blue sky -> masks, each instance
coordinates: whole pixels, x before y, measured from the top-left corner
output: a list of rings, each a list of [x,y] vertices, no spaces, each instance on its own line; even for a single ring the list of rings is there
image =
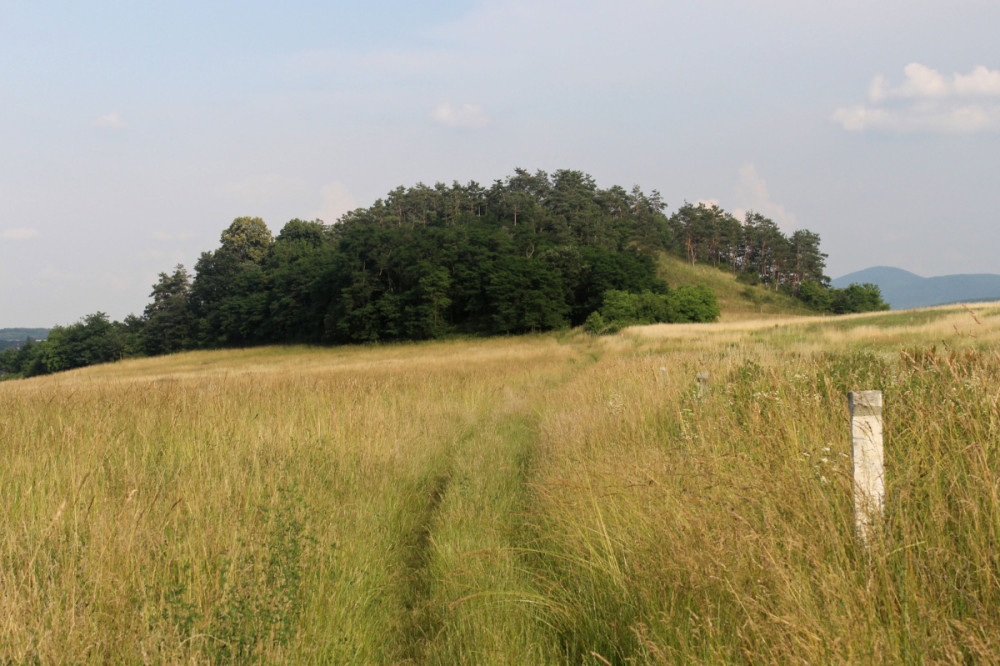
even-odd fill
[[[473,180],[486,184],[523,169],[577,169],[593,175],[599,185],[660,190],[672,211],[687,201],[714,201],[729,211],[759,210],[788,231],[805,227],[821,235],[831,278],[873,265],[893,265],[924,275],[1000,271],[996,249],[1000,244],[1000,60],[995,45],[1000,3],[977,0],[831,0],[820,4],[785,0],[703,0],[699,2],[519,0],[412,2],[0,2],[0,327],[65,325],[98,310],[118,319],[143,310],[156,275],[182,262],[191,269],[201,251],[216,248],[220,232],[238,215],[262,216],[275,233],[292,217],[335,221],[346,209],[368,205],[399,185]]]

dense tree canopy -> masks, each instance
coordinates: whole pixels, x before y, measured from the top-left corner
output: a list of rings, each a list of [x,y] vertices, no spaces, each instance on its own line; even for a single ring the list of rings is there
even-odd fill
[[[818,310],[842,312],[883,307],[876,287],[866,285],[846,290],[830,290],[818,234],[800,229],[787,238],[772,220],[751,211],[742,222],[717,206],[685,204],[668,217],[660,194],[615,186],[602,191],[587,173],[563,169],[550,174],[516,169],[514,174],[487,187],[474,182],[398,187],[369,207],[352,210],[331,226],[318,221],[290,220],[275,237],[261,218],[239,216],[221,234],[218,248],[201,253],[191,276],[182,265],[160,275],[142,316],[111,323],[101,312],[70,326],[53,328],[48,341],[0,355],[0,371],[23,375],[55,371],[139,353],[154,355],[185,349],[277,343],[340,343],[427,339],[454,334],[512,334],[581,325],[595,314],[617,327],[632,322],[713,320],[719,314],[713,293],[704,288],[671,289],[655,275],[655,256],[664,251],[740,275],[740,279],[785,291]]]
[[[798,296],[802,283],[810,281],[826,288],[830,279],[824,275],[826,254],[821,252],[819,234],[806,230],[798,230],[787,238],[775,222],[756,212],[747,213],[743,222],[716,206],[694,205],[686,203],[668,219],[672,237],[667,247],[692,263],[705,263],[746,276],[750,281],[766,284],[776,289],[785,288],[789,293]]]
[[[154,355],[174,352],[183,349],[190,337],[193,319],[189,303],[190,287],[190,278],[185,268],[181,265],[177,265],[173,274],[159,273],[159,280],[154,286],[150,295],[153,300],[145,309],[143,317],[145,324],[142,330],[141,341],[143,349],[147,354]]]
[[[126,354],[126,325],[118,322],[111,322],[105,313],[99,312],[85,317],[77,323],[67,326],[55,326],[49,332],[46,341],[35,343],[30,341],[18,348],[7,349],[0,353],[0,372],[18,376],[29,376],[57,372],[120,359]]]

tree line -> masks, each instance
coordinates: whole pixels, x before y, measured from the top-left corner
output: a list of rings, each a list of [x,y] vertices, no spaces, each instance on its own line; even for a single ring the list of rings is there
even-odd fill
[[[700,262],[736,274],[740,280],[752,284],[761,284],[793,296],[816,311],[838,314],[890,309],[882,300],[879,288],[871,284],[852,285],[843,289],[832,288],[824,272],[827,255],[820,250],[820,235],[804,228],[786,236],[774,221],[753,210],[747,213],[742,221],[716,205],[685,204],[669,218],[668,225],[670,233],[666,249],[694,264]]]
[[[52,328],[47,341],[0,353],[0,371],[22,376],[58,371],[130,356],[164,354],[182,350],[288,343],[331,344],[430,339],[444,336],[515,334],[583,325],[591,315],[625,317],[605,323],[619,326],[642,321],[711,321],[719,316],[714,294],[706,288],[684,287],[672,290],[656,275],[655,258],[663,251],[732,271],[748,281],[787,291],[818,310],[832,310],[837,290],[830,289],[817,233],[801,230],[787,238],[771,220],[754,213],[741,222],[719,208],[686,204],[668,217],[660,193],[618,187],[599,189],[590,175],[571,170],[532,173],[521,169],[486,188],[476,182],[399,187],[369,207],[350,211],[334,224],[296,219],[287,222],[275,237],[261,218],[239,217],[221,233],[219,247],[202,253],[191,273],[182,265],[160,274],[142,314],[114,323],[100,311],[70,326]],[[587,330],[602,330],[593,318]]]

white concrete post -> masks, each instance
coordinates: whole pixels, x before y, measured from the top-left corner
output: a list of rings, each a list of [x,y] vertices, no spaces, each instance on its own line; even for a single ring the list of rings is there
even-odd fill
[[[706,371],[698,372],[696,376],[697,388],[697,397],[701,399],[708,385],[710,377],[710,373]]]
[[[848,398],[851,420],[852,455],[853,467],[855,524],[858,537],[866,543],[870,540],[884,511],[884,484],[883,449],[882,391],[869,390],[848,393]]]

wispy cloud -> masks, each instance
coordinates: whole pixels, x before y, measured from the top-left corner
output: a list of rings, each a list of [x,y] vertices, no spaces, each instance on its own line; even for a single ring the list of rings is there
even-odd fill
[[[322,188],[322,201],[319,209],[313,216],[329,224],[337,221],[345,213],[358,207],[355,200],[342,182],[338,181]]]
[[[4,229],[0,235],[3,239],[13,240],[25,240],[38,236],[38,230],[27,228],[14,228],[12,229]]]
[[[911,63],[904,68],[905,81],[897,86],[892,86],[882,75],[878,75],[873,79],[869,91],[869,98],[872,103],[880,103],[890,99],[897,99],[963,97],[1000,97],[1000,71],[993,71],[979,65],[966,75],[956,73],[948,77],[933,69],[918,63]]]
[[[934,133],[967,134],[982,132],[1000,132],[1000,105],[967,105],[950,107],[938,104],[921,104],[902,109],[885,109],[860,106],[838,109],[833,115],[833,120],[849,131],[857,132],[871,130],[877,130],[901,133],[928,132]]]
[[[240,180],[226,183],[217,189],[218,195],[247,205],[262,206],[278,201],[296,201],[307,195],[308,187],[303,179],[274,173],[262,173],[250,175]]]
[[[881,75],[875,76],[869,87],[868,104],[839,108],[832,114],[832,120],[847,130],[855,132],[875,130],[903,133],[915,132],[970,133],[1000,131],[1000,71],[990,70],[984,66],[977,66],[968,74],[955,73],[948,76],[919,63],[911,63],[904,68],[904,80],[895,86]]]
[[[197,238],[199,234],[188,232],[170,233],[159,231],[155,231],[150,234],[150,238],[159,241],[183,241]]]
[[[739,171],[739,178],[736,190],[736,196],[739,207],[733,210],[733,215],[742,219],[749,210],[756,211],[771,219],[781,227],[788,229],[794,229],[797,224],[796,216],[789,212],[784,205],[772,201],[766,181],[759,175],[754,164],[748,163],[742,166]]]
[[[112,112],[101,116],[93,121],[93,126],[101,128],[119,129],[127,127],[127,124],[118,112]]]
[[[446,102],[439,105],[430,114],[432,119],[441,124],[449,127],[480,128],[487,126],[492,120],[480,106],[465,104],[460,107],[455,107]]]

